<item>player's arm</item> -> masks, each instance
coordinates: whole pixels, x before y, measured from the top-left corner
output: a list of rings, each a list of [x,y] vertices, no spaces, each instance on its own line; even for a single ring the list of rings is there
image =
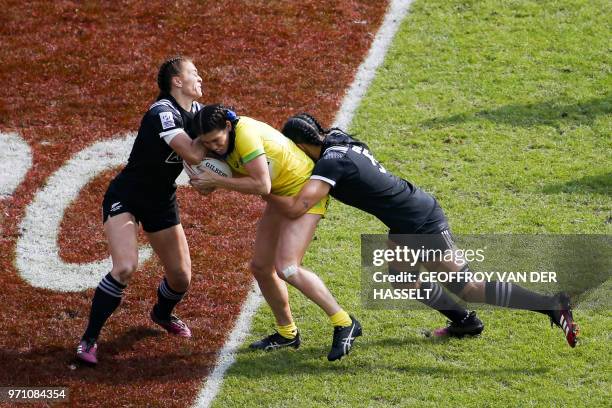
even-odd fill
[[[266,158],[266,155],[262,153],[244,165],[244,167],[249,174],[244,177],[229,178],[220,176],[210,170],[206,169],[198,175],[192,178],[190,182],[192,186],[199,190],[209,189],[215,187],[236,191],[246,194],[265,195],[269,194],[271,190],[271,181]]]
[[[183,131],[175,134],[168,143],[171,148],[186,162],[191,165],[198,165],[204,158],[206,153],[206,149],[202,143],[200,138],[192,139]]]
[[[303,215],[328,194],[329,192],[344,175],[345,169],[341,161],[336,159],[329,159],[324,157],[319,159],[315,165],[309,180],[305,184],[297,195],[292,197],[283,197],[272,195],[263,198],[277,207],[280,212],[291,218],[297,218]]]
[[[192,165],[199,164],[205,156],[206,150],[200,138],[191,139],[185,131],[182,117],[177,113],[171,110],[162,108],[160,111],[148,116],[147,120],[151,121],[156,128],[160,138],[164,140],[170,147],[174,151],[186,162]]]
[[[304,214],[328,194],[331,188],[331,185],[323,181],[314,179],[310,179],[303,187],[298,194],[299,195],[289,197],[285,196],[269,195],[263,197],[266,201],[275,206],[281,213],[290,218],[298,218]]]

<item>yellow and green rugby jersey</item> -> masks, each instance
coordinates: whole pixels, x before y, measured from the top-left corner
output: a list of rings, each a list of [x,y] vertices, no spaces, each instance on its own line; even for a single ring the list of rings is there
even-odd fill
[[[245,175],[249,174],[243,166],[262,154],[266,154],[271,180],[271,192],[276,195],[291,196],[296,195],[300,190],[302,186],[309,178],[314,167],[313,161],[289,139],[267,124],[248,117],[241,116],[235,130],[236,135],[234,149],[225,160],[235,172]]]

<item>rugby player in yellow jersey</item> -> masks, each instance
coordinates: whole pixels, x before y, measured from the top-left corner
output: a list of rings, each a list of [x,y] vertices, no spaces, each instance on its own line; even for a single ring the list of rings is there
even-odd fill
[[[258,226],[254,247],[254,253],[250,267],[264,297],[274,313],[276,321],[276,333],[252,344],[250,348],[268,350],[286,347],[298,348],[300,344],[299,332],[292,318],[285,281],[294,286],[326,312],[334,328],[333,343],[327,360],[335,361],[348,353],[356,337],[361,335],[362,330],[358,321],[342,309],[318,276],[300,265],[318,223],[326,211],[328,197],[325,196],[304,214],[296,219],[287,218],[276,210],[274,206],[267,205]],[[308,180],[314,167],[313,161],[289,139],[267,124],[247,117],[237,117],[235,113],[222,105],[207,105],[193,118],[194,134],[199,136],[206,148],[225,159],[235,174],[242,177],[226,178],[208,170],[191,179],[191,184],[204,194],[215,188],[222,188],[262,196],[273,194],[281,196],[295,196]]]

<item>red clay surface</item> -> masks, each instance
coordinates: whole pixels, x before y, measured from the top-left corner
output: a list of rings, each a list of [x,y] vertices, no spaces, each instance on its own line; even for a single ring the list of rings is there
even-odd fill
[[[203,3],[194,1],[160,2],[136,1],[107,2],[37,1],[28,2],[0,0],[0,81],[5,89],[0,104],[0,132],[17,131],[33,150],[33,167],[13,195],[0,201],[0,386],[68,386],[71,393],[70,406],[186,406],[192,403],[230,329],[252,281],[247,268],[256,224],[263,205],[258,198],[218,192],[205,199],[186,188],[178,189],[182,218],[191,249],[194,279],[189,295],[177,310],[190,324],[194,335],[192,340],[170,338],[151,324],[147,316],[155,300],[155,290],[162,273],[156,259],[141,266],[120,307],[102,332],[99,366],[95,369],[68,370],[77,342],[85,326],[93,290],[80,293],[59,293],[31,287],[20,278],[14,266],[18,227],[27,206],[48,177],[77,152],[96,141],[137,129],[142,115],[156,95],[155,78],[159,62],[176,53],[191,55],[204,77],[204,103],[221,102],[235,106],[238,112],[278,126],[291,114],[308,110],[328,122],[332,119],[359,63],[363,60],[384,13],[385,1],[228,1]],[[107,256],[100,218],[100,204],[106,185],[115,172],[106,172],[87,185],[67,211],[60,229],[61,258],[70,262],[87,262]]]

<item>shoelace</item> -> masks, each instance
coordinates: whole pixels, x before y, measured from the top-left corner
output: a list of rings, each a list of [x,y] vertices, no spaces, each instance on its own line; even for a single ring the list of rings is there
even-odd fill
[[[467,316],[460,320],[460,322],[455,323],[455,322],[448,320],[447,321],[447,327],[450,327],[456,325],[465,324],[466,321],[476,315],[474,311],[470,311],[472,312],[468,312]]]
[[[334,337],[332,345],[334,347],[341,345],[345,347],[351,343],[349,342],[355,338],[356,337],[351,336],[351,331],[349,331],[349,335],[345,337],[341,337],[337,338],[336,335],[338,333],[344,329],[350,328],[353,326],[350,326],[346,327],[335,327],[334,330]]]
[[[272,342],[274,338],[279,336],[281,335],[277,332],[276,332],[272,334],[267,337],[267,341],[268,339],[271,343]]]
[[[96,343],[94,342],[87,342],[86,340],[84,350],[83,349],[83,345],[81,344],[77,347],[77,351],[80,352],[88,352],[93,348],[95,347]]]
[[[287,343],[283,344],[281,344],[273,339],[276,337],[279,337],[286,341],[285,342],[289,341],[289,345],[296,341],[294,340],[296,339],[287,339],[283,337],[277,332],[275,333],[270,335],[265,338],[265,340],[270,344],[266,345],[266,349],[274,349],[282,347],[283,345],[287,345]]]
[[[182,328],[186,327],[186,324],[183,322],[177,317],[173,315],[171,315],[170,318],[171,323],[173,323]]]

